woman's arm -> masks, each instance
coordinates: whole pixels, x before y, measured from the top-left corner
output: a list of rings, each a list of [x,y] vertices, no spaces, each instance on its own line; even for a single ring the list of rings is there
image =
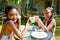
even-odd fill
[[[29,25],[32,24],[28,18],[28,20],[26,24],[26,28],[23,30],[26,30],[21,33],[24,35],[26,35],[24,34],[28,31],[26,31]]]
[[[21,19],[18,19],[17,22],[17,28],[20,29],[20,27]]]
[[[17,28],[20,29],[20,22],[18,22]]]
[[[41,20],[36,20],[39,22],[37,22],[39,26],[43,28],[45,32],[46,30],[46,32],[53,28],[53,25],[57,24],[55,23],[55,19],[52,19],[51,23],[48,25],[48,27],[45,26]]]
[[[11,31],[15,33],[13,34],[15,34],[20,38],[22,39],[24,36],[25,31],[26,33],[27,28],[26,26],[24,30],[21,34],[20,32],[17,28],[15,24],[14,25],[13,21],[9,21],[8,24]]]

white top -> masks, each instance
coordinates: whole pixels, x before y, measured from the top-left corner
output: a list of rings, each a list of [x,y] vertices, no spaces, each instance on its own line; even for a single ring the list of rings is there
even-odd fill
[[[11,34],[7,35],[3,35],[1,39],[2,40],[12,40],[13,32]]]

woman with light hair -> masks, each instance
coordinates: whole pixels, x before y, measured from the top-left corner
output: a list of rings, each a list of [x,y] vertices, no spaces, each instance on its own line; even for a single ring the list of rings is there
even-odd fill
[[[54,17],[54,11],[52,7],[49,7],[44,10],[44,15],[45,19],[43,23],[40,18],[36,18],[36,20],[35,20],[38,24],[39,26],[42,30],[43,31],[47,33],[49,35],[47,37],[42,40],[51,40],[51,39],[54,35],[55,28],[56,24]]]

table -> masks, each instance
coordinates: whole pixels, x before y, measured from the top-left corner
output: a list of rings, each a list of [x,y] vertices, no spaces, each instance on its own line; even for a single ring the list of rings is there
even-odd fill
[[[31,26],[28,27],[29,30],[28,31],[30,35],[26,37],[23,38],[23,40],[41,40],[46,37],[47,37],[47,33],[43,32],[39,32],[32,30],[36,28],[38,27],[36,26],[33,27]],[[21,27],[23,30],[25,26],[23,25],[21,25]],[[32,28],[31,29],[31,27],[32,27]],[[22,31],[22,30],[21,29],[21,31]],[[43,36],[43,37],[42,38],[42,36]],[[35,28],[34,28],[34,27],[35,27]]]

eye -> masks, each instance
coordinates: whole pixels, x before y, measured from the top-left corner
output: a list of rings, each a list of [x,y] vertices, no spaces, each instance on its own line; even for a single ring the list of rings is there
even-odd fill
[[[48,11],[47,14],[49,13]]]
[[[16,15],[17,17],[17,14]]]
[[[44,13],[47,14],[49,14],[49,12]]]
[[[9,15],[11,16],[15,15],[13,14]]]

